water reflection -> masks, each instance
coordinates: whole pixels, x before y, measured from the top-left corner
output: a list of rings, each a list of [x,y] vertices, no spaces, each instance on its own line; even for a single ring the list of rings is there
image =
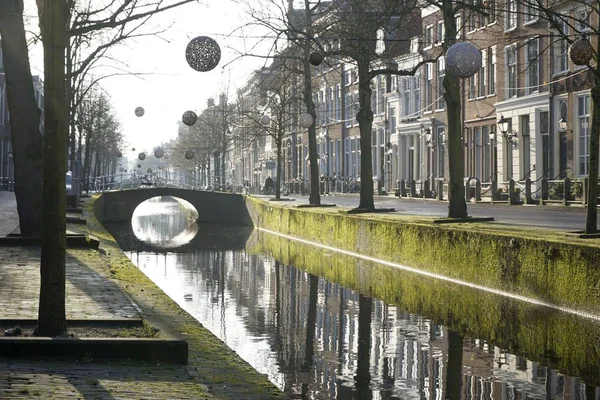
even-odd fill
[[[600,399],[600,389],[568,374],[582,375],[590,383],[598,383],[598,342],[600,327],[594,323],[501,298],[398,272],[377,272],[372,264],[330,255],[266,236],[254,236],[251,241],[253,250],[191,250],[186,253],[167,253],[159,256],[146,252],[129,252],[130,257],[145,273],[186,310],[285,392],[297,398],[324,399]],[[312,274],[291,264],[319,273],[329,279]],[[274,253],[278,261],[264,252]]]
[[[141,241],[167,249],[180,247],[191,241],[196,235],[198,231],[198,226],[196,222],[198,215],[192,205],[180,199],[176,199],[169,197],[155,197],[144,202],[138,206],[134,212],[131,223],[133,233]]]

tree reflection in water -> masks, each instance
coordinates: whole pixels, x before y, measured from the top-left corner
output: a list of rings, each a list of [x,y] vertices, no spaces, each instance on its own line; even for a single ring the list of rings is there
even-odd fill
[[[462,297],[447,297],[446,291],[454,296],[454,287],[428,280],[419,281],[400,272],[394,279],[402,283],[386,303],[368,294],[375,285],[371,283],[359,292],[262,254],[249,254],[233,239],[232,246],[241,250],[227,250],[223,244],[215,249],[199,246],[182,253],[167,253],[158,264],[152,252],[131,252],[130,256],[147,275],[185,309],[285,392],[297,398],[316,399],[570,399],[598,399],[598,389],[566,374],[513,353],[527,350],[532,343],[545,342],[549,353],[547,360],[573,366],[580,371],[594,371],[598,364],[597,339],[600,335],[600,327],[553,314],[542,320],[543,310],[521,307],[505,299],[469,293],[464,287],[457,291]],[[278,247],[283,255],[302,266],[306,259],[318,259],[323,270],[341,271],[338,258],[316,254],[304,247],[297,253],[290,248]],[[570,349],[559,338],[561,327],[574,326],[586,347]],[[351,268],[359,288],[367,279],[362,261]],[[473,295],[477,300],[462,309],[462,313],[456,312],[451,303]],[[565,360],[557,356],[579,355],[582,351],[586,352],[585,358]],[[492,335],[495,331],[516,336],[512,339]],[[497,309],[508,319],[490,318]],[[431,296],[421,296],[430,287],[436,287]],[[495,344],[508,343],[512,353]],[[183,299],[183,293],[193,294],[192,301]],[[216,237],[229,237],[216,231]],[[211,237],[202,227],[202,234]]]

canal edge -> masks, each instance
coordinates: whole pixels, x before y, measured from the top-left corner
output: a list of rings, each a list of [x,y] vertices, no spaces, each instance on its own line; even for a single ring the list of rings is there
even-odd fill
[[[100,253],[110,271],[112,279],[140,309],[144,317],[153,324],[175,333],[187,341],[189,354],[186,370],[191,378],[199,384],[201,390],[211,393],[215,398],[236,400],[241,399],[255,400],[270,399],[283,399],[287,397],[267,377],[256,370],[188,313],[167,295],[130,261],[112,236],[95,217],[93,207],[97,195],[85,201],[83,216],[87,222],[87,231],[100,241]]]

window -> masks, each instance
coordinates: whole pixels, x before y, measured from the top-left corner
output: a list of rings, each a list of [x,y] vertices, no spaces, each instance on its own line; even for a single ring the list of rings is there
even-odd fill
[[[348,70],[344,72],[344,82],[345,86],[348,86],[352,84],[352,71],[350,70]]]
[[[353,122],[354,117],[353,116],[353,103],[352,94],[348,91],[346,91],[344,95],[344,114],[343,118],[345,122],[345,126],[347,127],[351,127]]]
[[[487,60],[488,64],[487,71],[488,75],[487,83],[488,95],[492,95],[495,94],[496,72],[496,47],[495,46],[488,48],[488,55]]]
[[[445,108],[444,89],[443,83],[445,74],[445,66],[444,57],[440,57],[437,62],[437,95],[436,110],[440,110]]]
[[[436,142],[438,157],[438,163],[437,170],[439,178],[444,178],[444,160],[445,156],[444,152],[445,150],[444,146],[445,138],[444,126],[436,126]]]
[[[486,90],[485,86],[486,80],[486,66],[487,62],[486,57],[487,51],[482,49],[481,54],[482,58],[482,62],[481,67],[477,74],[477,96],[480,97],[484,97],[486,94]]]
[[[551,46],[553,65],[553,74],[559,74],[568,70],[568,47],[569,45],[566,39],[568,35],[568,26],[564,20],[560,18],[557,18],[556,22],[559,26],[559,31],[554,33],[552,37],[552,46]]]
[[[516,47],[517,46],[513,45],[506,48],[506,57],[507,91],[507,98],[513,97],[517,95],[517,54]]]
[[[520,129],[522,138],[520,147],[522,152],[521,159],[522,157],[521,176],[522,179],[526,179],[530,174],[531,167],[530,144],[530,117],[528,114],[520,116]]]
[[[402,89],[401,87],[402,95],[402,108],[401,113],[402,117],[413,117],[418,116],[417,113],[420,107],[420,95],[419,97],[420,89],[420,75],[416,75],[411,77],[402,77]]]
[[[580,33],[587,32],[591,30],[590,20],[591,10],[587,7],[583,7],[575,10],[575,23],[576,31]]]
[[[433,98],[433,81],[432,64],[428,63],[425,67],[425,111],[429,113],[432,109]]]
[[[505,23],[505,31],[516,29],[517,25],[517,0],[506,0]]]
[[[496,20],[496,4],[495,0],[488,0],[487,3],[487,12],[488,14],[487,19],[489,24],[494,23]]]
[[[424,32],[425,40],[424,47],[427,48],[427,47],[431,47],[433,43],[433,26],[427,26],[425,29],[425,34]]]
[[[336,84],[335,88],[334,99],[334,119],[337,121],[341,120],[341,100],[340,96],[341,90],[340,84]]]
[[[377,107],[376,109],[378,114],[381,114],[385,112],[384,103],[384,97],[386,86],[386,80],[385,76],[379,75],[377,78],[378,83],[377,96]]]
[[[389,126],[389,130],[392,134],[395,132],[397,124],[396,109],[395,107],[389,107],[388,112]]]
[[[538,55],[539,57],[539,38],[535,38],[528,41],[525,47],[526,56],[527,62],[526,87],[526,93],[530,94],[539,91],[539,74],[540,72]]]
[[[537,4],[534,2],[527,2],[526,5],[525,20],[525,24],[528,24],[532,23],[537,22],[539,15],[539,9],[537,8]]]
[[[327,90],[326,94],[327,100],[326,98],[327,104],[327,115],[325,123],[327,124],[331,123],[333,118],[334,102],[334,97],[333,93],[334,89],[333,87],[328,87]]]
[[[459,39],[461,35],[463,27],[462,24],[462,20],[460,16],[456,16],[458,17],[455,17],[456,28],[457,36],[456,34],[456,39]]]
[[[468,93],[469,99],[474,99],[476,96],[476,74],[470,76],[469,79],[468,87],[469,89]]]
[[[444,23],[440,21],[440,22],[437,23],[436,28],[436,43],[438,44],[442,44],[444,40]]]
[[[590,153],[589,149],[590,135],[590,95],[584,95],[577,98],[578,103],[577,116],[577,128],[579,140],[579,175],[582,176],[588,175],[589,171],[589,157]]]

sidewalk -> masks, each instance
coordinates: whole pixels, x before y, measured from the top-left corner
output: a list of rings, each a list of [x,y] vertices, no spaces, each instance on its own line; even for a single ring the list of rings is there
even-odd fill
[[[45,399],[257,399],[282,398],[282,394],[262,376],[251,368],[169,299],[138,270],[130,265],[124,265],[125,255],[115,246],[102,240],[102,247],[107,255],[88,249],[68,249],[66,268],[66,306],[68,319],[109,319],[136,318],[153,319],[163,323],[155,327],[181,332],[189,343],[189,365],[181,365],[136,361],[121,361],[79,360],[0,358],[0,399],[40,398]],[[40,248],[34,247],[0,246],[0,319],[37,319],[39,287]],[[14,193],[0,192],[0,237],[14,230],[18,223]],[[169,316],[165,318],[164,308],[169,308]],[[71,231],[81,227],[68,226]]]

